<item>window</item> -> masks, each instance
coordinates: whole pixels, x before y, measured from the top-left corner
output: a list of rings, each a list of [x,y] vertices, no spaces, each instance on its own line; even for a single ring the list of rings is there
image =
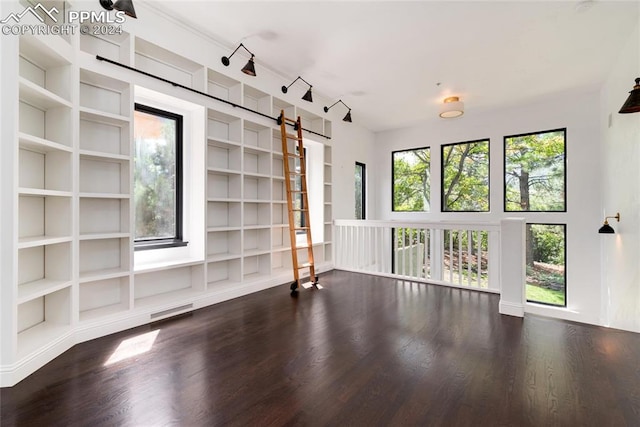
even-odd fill
[[[566,226],[562,224],[526,224],[526,301],[558,306],[566,306],[566,275],[565,266],[566,238]]]
[[[393,183],[392,196],[392,210],[400,212],[428,212],[430,209],[430,148],[424,148],[392,152],[392,179]]]
[[[442,145],[442,212],[489,212],[489,139],[444,145]]]
[[[366,189],[366,166],[362,163],[356,162],[355,165],[355,219],[365,219],[366,212],[365,208],[366,204],[366,197],[365,193]]]
[[[566,167],[565,145],[566,129],[549,131],[504,137],[505,163],[505,211],[526,211],[539,212],[566,211],[565,195]]]
[[[166,111],[135,103],[134,119],[134,141],[135,145],[134,164],[135,243],[137,250],[181,246],[187,245],[182,240],[182,154],[183,120],[182,116]]]

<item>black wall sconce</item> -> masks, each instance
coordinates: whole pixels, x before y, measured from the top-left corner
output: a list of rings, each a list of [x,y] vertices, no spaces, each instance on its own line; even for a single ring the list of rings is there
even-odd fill
[[[110,11],[111,10],[123,11],[126,15],[133,18],[137,18],[135,10],[133,4],[132,0],[117,0],[114,2],[111,0],[99,0],[100,5],[105,9]]]
[[[240,47],[244,48],[251,56],[249,60],[245,66],[240,70],[244,73],[251,76],[256,76],[255,66],[254,61],[254,54],[250,51],[241,43],[232,53],[229,57],[225,56],[221,57],[221,61],[224,66],[229,66],[230,62],[230,58],[237,52]]]
[[[301,80],[309,86],[309,88],[305,94],[303,95],[301,99],[302,99],[309,102],[313,102],[312,95],[312,85],[305,81],[302,77],[298,76],[289,86],[282,86],[281,88],[282,92],[286,94],[288,91],[289,87],[291,87],[297,80]]]
[[[620,213],[616,213],[616,215],[614,216],[606,216],[604,222],[603,226],[598,230],[599,233],[604,234],[614,234],[615,230],[609,225],[608,220],[609,218],[613,218],[617,220],[618,223],[620,220]]]
[[[351,123],[352,122],[351,115],[351,108],[346,105],[342,100],[339,100],[335,102],[335,103],[328,107],[325,106],[324,109],[325,113],[326,113],[334,106],[339,103],[343,104],[348,110],[347,114],[344,116],[343,121]]]
[[[640,112],[640,77],[635,79],[635,84],[632,90],[629,92],[630,94],[625,102],[619,112],[621,114]]]

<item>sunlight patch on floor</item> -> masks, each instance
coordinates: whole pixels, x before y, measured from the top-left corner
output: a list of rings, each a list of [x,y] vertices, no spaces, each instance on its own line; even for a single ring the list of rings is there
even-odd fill
[[[108,366],[129,358],[148,352],[152,347],[160,330],[153,331],[130,338],[123,340],[111,356],[105,363],[104,366]]]

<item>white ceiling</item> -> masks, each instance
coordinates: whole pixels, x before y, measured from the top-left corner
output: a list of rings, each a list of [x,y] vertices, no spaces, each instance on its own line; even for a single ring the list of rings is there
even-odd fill
[[[256,67],[267,66],[293,79],[299,75],[313,85],[315,92],[336,100],[340,98],[351,108],[354,122],[374,131],[396,128],[437,117],[439,105],[445,96],[458,95],[465,104],[467,116],[486,110],[530,101],[548,94],[600,86],[628,36],[639,21],[639,1],[465,1],[286,1],[231,1],[207,1],[153,2],[154,6],[231,47],[243,42],[256,56]],[[637,76],[629,75],[629,91]],[[303,95],[303,85],[297,88]]]

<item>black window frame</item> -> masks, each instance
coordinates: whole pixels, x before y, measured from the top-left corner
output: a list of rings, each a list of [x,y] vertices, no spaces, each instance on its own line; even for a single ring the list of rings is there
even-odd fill
[[[361,207],[362,218],[355,218],[358,219],[362,219],[362,220],[366,219],[366,164],[356,161],[355,164],[355,168],[361,167]]]
[[[421,147],[398,150],[391,151],[391,212],[417,212],[426,213],[431,211],[431,195],[429,195],[429,210],[424,210],[420,211],[414,210],[396,210],[395,203],[395,176],[394,157],[396,153],[408,152],[412,151],[425,150],[429,150],[429,170],[431,170],[432,159],[431,154],[431,146],[425,146]],[[431,181],[431,172],[428,177]],[[431,182],[430,187],[431,189]]]
[[[144,113],[176,121],[175,174],[175,182],[176,188],[175,193],[175,203],[176,225],[174,237],[164,238],[136,239],[134,230],[134,251],[149,250],[187,246],[188,242],[183,240],[183,202],[183,177],[184,167],[183,156],[184,118],[182,115],[143,104],[139,103],[134,103],[134,110]],[[134,208],[135,213],[135,198],[133,198]],[[133,124],[135,125],[135,119]]]
[[[472,140],[452,143],[443,144],[441,145],[440,156],[441,174],[440,178],[440,198],[441,204],[440,209],[442,213],[487,213],[491,212],[491,155],[490,151],[491,147],[491,142],[489,137]],[[449,210],[445,209],[444,184],[445,173],[444,154],[445,147],[467,144],[486,142],[487,144],[487,210]]]
[[[511,135],[507,135],[503,137],[503,208],[504,212],[513,213],[523,212],[528,213],[567,213],[567,150],[568,146],[567,141],[567,127],[561,128]],[[507,139],[548,133],[552,133],[553,132],[563,132],[564,136],[564,149],[563,170],[564,174],[563,185],[563,210],[507,210],[507,181],[506,177],[507,157],[506,151],[507,149]]]
[[[529,300],[526,295],[526,270],[525,273],[525,301],[528,303],[543,305],[551,307],[567,308],[567,286],[568,288],[567,277],[567,231],[568,227],[566,223],[557,223],[535,222],[526,222],[525,227],[533,225],[554,226],[562,226],[564,231],[564,240],[564,256],[565,260],[564,265],[564,305],[555,304],[544,302]],[[525,271],[526,269],[526,258],[525,260]]]

